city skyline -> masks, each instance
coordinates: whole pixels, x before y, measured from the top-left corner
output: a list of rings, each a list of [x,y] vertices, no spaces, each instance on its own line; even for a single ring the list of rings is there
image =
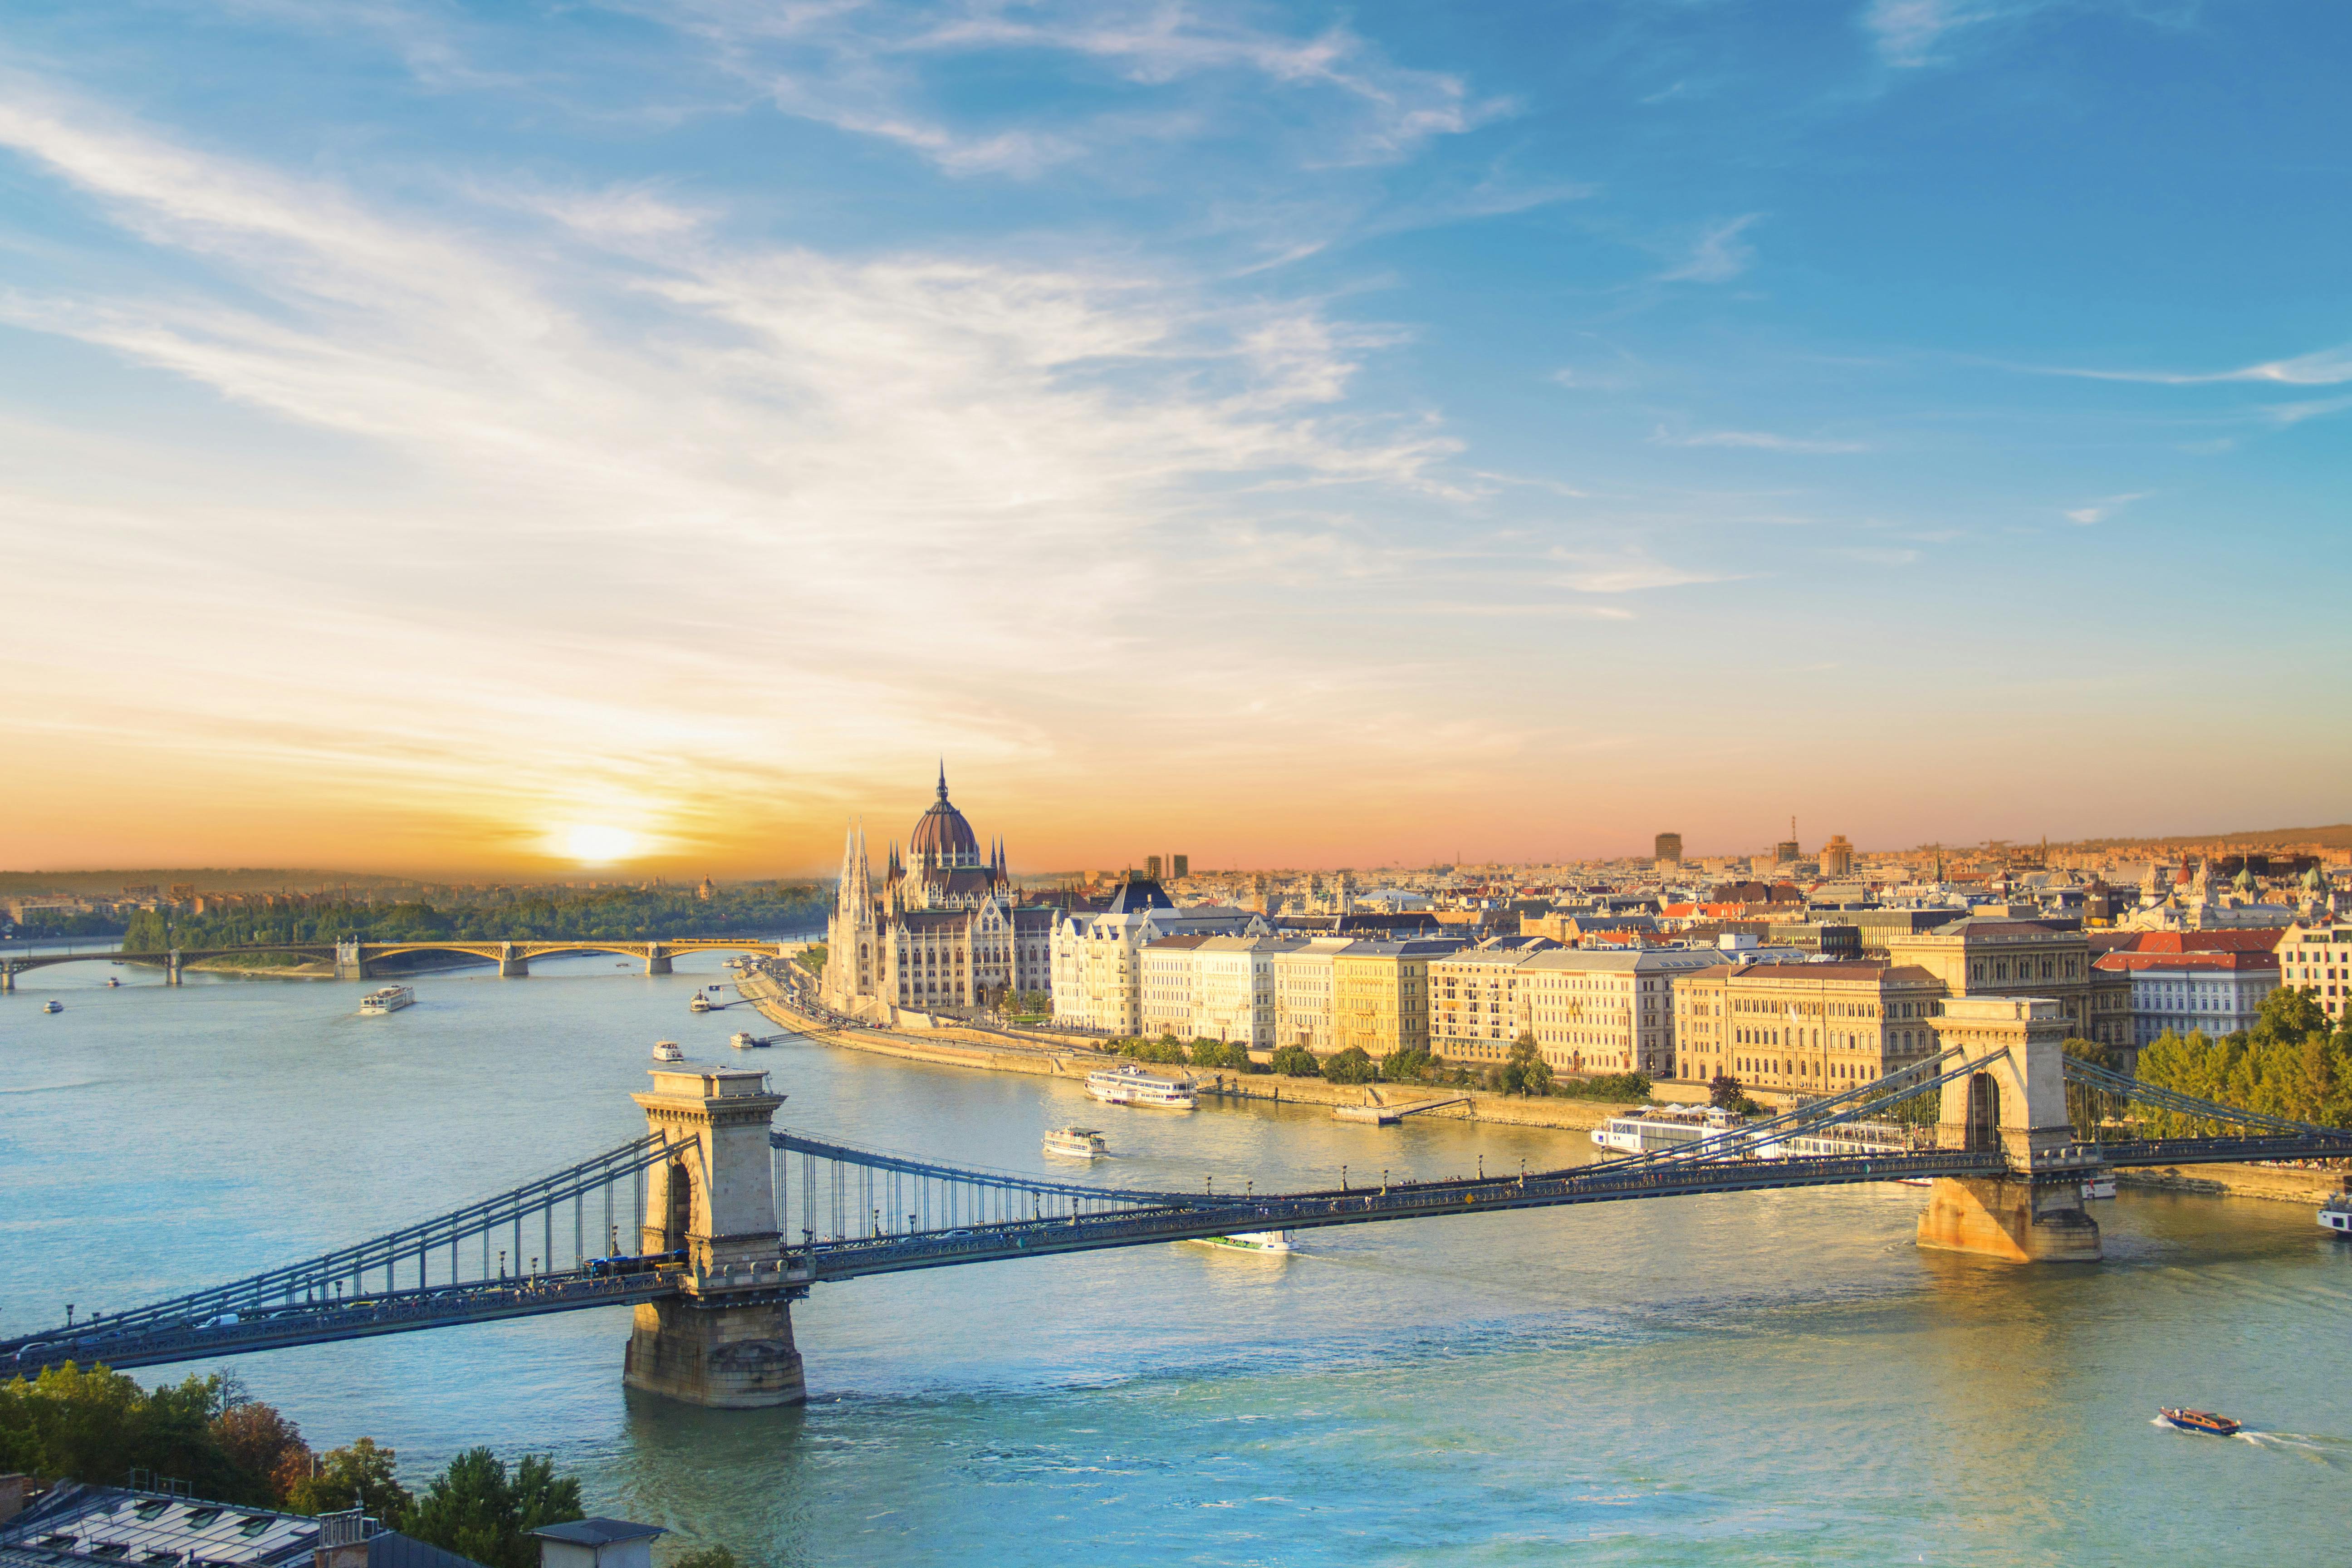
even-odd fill
[[[1693,858],[1765,849],[1796,812],[1807,847],[2211,833],[2341,819],[2352,676],[2343,631],[2344,205],[2325,200],[2346,20],[2296,11],[1874,4],[1663,15],[1612,5],[1470,19],[1410,8],[918,5],[780,10],[715,1],[650,13],[615,3],[522,17],[398,3],[141,13],[27,5],[0,48],[0,530],[12,566],[0,738],[11,763],[0,866],[341,864],[433,874],[592,868],[822,874],[855,816],[882,843],[922,809],[935,762],[1022,867],[1118,866],[1160,845],[1205,868],[1586,859],[1681,832]]]

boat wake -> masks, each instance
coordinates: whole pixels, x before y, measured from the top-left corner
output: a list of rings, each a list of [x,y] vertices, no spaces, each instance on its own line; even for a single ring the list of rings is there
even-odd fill
[[[2310,1461],[2338,1468],[2352,1466],[2352,1440],[2324,1436],[2278,1432],[2242,1431],[2237,1436],[2259,1448],[2303,1457]]]

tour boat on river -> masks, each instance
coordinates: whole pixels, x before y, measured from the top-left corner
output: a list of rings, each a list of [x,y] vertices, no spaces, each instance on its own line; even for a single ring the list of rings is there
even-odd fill
[[[1202,1244],[1225,1249],[1262,1255],[1287,1255],[1297,1250],[1288,1229],[1250,1233],[1235,1233],[1223,1236],[1198,1238]]]
[[[1185,1111],[1197,1109],[1192,1080],[1188,1077],[1173,1080],[1152,1074],[1139,1065],[1130,1064],[1119,1068],[1100,1069],[1088,1075],[1087,1090],[1097,1100],[1109,1104]]]
[[[46,1014],[60,1014],[64,1010],[63,1004],[56,999],[49,999],[43,1005],[42,1011]]]
[[[2234,1419],[2212,1413],[2187,1409],[2160,1407],[2159,1418],[2163,1424],[2182,1431],[2225,1436],[2239,1435],[2242,1425]]]
[[[1042,1142],[1042,1152],[1048,1156],[1088,1160],[1109,1153],[1107,1140],[1098,1131],[1087,1128],[1071,1126],[1046,1132]]]
[[[2326,1199],[2318,1210],[2316,1217],[2318,1225],[2339,1236],[2352,1235],[2352,1192],[2339,1192]]]
[[[712,1011],[712,1005],[706,994],[698,991],[689,1001],[689,1012],[698,1015]]]
[[[656,1062],[669,1063],[684,1061],[684,1052],[676,1041],[663,1040],[656,1043],[651,1053]]]
[[[360,1002],[359,1010],[362,1015],[383,1016],[415,1005],[415,995],[412,987],[395,985],[383,987],[367,994]]]
[[[1629,1114],[1612,1117],[1590,1134],[1596,1146],[1616,1152],[1643,1154],[1675,1149],[1735,1133],[1742,1126],[1741,1119],[1730,1112],[1710,1107],[1644,1106]]]

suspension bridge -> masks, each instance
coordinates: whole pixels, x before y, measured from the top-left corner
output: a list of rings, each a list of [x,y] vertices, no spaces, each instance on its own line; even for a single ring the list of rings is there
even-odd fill
[[[1160,1191],[964,1166],[821,1140],[772,1125],[782,1102],[761,1070],[684,1063],[653,1069],[645,1136],[509,1191],[350,1246],[229,1283],[0,1342],[0,1377],[73,1363],[136,1367],[608,1306],[635,1309],[624,1377],[631,1385],[706,1406],[743,1407],[797,1402],[804,1387],[788,1307],[817,1287],[877,1275],[1213,1237],[1649,1199],[1924,1178],[1934,1185],[1919,1224],[1920,1244],[2024,1261],[2096,1259],[2099,1230],[2082,1205],[2084,1180],[2119,1168],[2352,1156],[2352,1131],[2316,1127],[2195,1100],[2063,1055],[2053,1021],[1994,1051],[1959,1044],[1902,1071],[1781,1114],[1664,1149],[1561,1169],[1285,1192]],[[1909,1148],[1856,1147],[1853,1123],[1876,1123],[1922,1100],[1939,1110]],[[2109,1136],[2129,1107],[2167,1129],[2164,1136]]]

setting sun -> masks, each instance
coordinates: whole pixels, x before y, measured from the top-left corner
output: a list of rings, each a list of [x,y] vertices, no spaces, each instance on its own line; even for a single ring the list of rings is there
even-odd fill
[[[595,825],[574,825],[557,830],[551,841],[555,853],[583,865],[600,865],[627,859],[641,852],[642,841],[637,834],[625,829]]]

